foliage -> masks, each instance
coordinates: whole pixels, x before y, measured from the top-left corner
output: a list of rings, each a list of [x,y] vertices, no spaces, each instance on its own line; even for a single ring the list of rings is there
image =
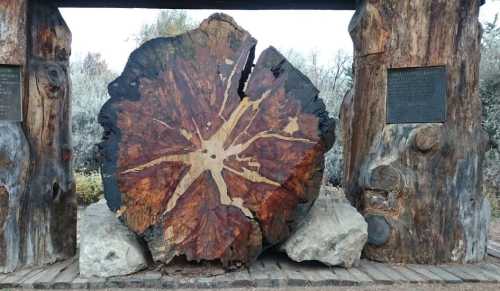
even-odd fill
[[[480,70],[480,92],[483,105],[483,126],[490,138],[490,149],[486,154],[483,189],[492,202],[493,212],[500,216],[500,207],[499,203],[500,199],[500,151],[499,147],[500,143],[500,27],[498,27],[498,14],[492,22],[488,22],[484,24],[484,28],[481,51],[482,55]]]
[[[72,91],[72,124],[73,138],[74,162],[76,171],[96,171],[98,168],[98,163],[96,157],[96,145],[100,140],[102,136],[102,129],[98,123],[97,118],[100,109],[106,100],[109,98],[107,92],[107,86],[117,75],[109,69],[106,63],[99,54],[90,53],[82,60],[77,60],[71,63],[71,77],[73,86]]]
[[[162,10],[159,14],[155,22],[151,24],[145,24],[141,29],[137,35],[135,35],[135,40],[138,46],[142,45],[142,44],[151,39],[159,37],[167,37],[174,36],[195,28],[196,26],[195,22],[189,17],[186,11],[182,10]]]
[[[480,89],[483,106],[483,111],[484,127],[491,138],[493,148],[498,149],[498,142],[500,139],[500,69],[500,29],[497,25],[497,17],[495,17],[494,21],[485,24],[482,45],[482,55],[480,75]]]
[[[97,202],[104,193],[103,190],[102,180],[100,174],[96,172],[85,174],[77,172],[75,175],[76,185],[77,201],[79,205],[88,205]]]
[[[332,61],[321,64],[319,52],[313,51],[306,57],[293,50],[289,50],[284,54],[290,62],[310,79],[320,92],[320,96],[324,101],[329,112],[332,117],[338,118],[341,103],[345,94],[350,88],[352,84],[351,68],[352,64],[352,56],[340,50],[336,52]]]
[[[496,195],[494,189],[488,189],[487,187],[492,184],[490,183],[485,183],[485,192],[488,199],[490,203],[492,212],[492,216],[496,218],[500,218],[500,196]]]
[[[341,104],[344,97],[352,86],[352,56],[349,55],[342,51],[338,51],[331,62],[321,63],[317,52],[313,51],[306,57],[293,50],[289,50],[284,53],[290,62],[298,69],[305,74],[320,91],[320,96],[324,101],[327,109],[331,117],[335,119],[336,125],[336,140],[332,149],[326,155],[325,168],[325,176],[326,182],[335,186],[340,185],[343,171],[343,154],[341,138],[339,114]]]

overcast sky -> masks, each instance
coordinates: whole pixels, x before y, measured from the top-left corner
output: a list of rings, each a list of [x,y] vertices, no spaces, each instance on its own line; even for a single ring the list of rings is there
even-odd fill
[[[290,11],[241,11],[189,10],[188,14],[196,21],[201,21],[214,12],[224,12],[234,17],[238,24],[251,33],[258,41],[258,51],[272,45],[280,49],[294,49],[305,54],[315,50],[319,53],[323,61],[327,61],[334,57],[331,53],[340,49],[352,53],[352,43],[346,28],[354,11],[312,11],[308,10]],[[98,9],[66,8],[60,10],[72,32],[73,38],[72,49],[74,58],[80,57],[88,52],[99,52],[114,71],[121,72],[131,52],[135,49],[134,34],[138,32],[143,24],[153,22],[160,10],[148,9]],[[480,21],[488,21],[493,19],[495,14],[500,13],[500,0],[488,0],[481,10]]]

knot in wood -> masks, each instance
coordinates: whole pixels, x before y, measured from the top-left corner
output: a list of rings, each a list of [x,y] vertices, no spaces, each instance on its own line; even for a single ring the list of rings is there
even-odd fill
[[[432,125],[420,127],[415,129],[415,135],[414,142],[415,146],[419,151],[424,152],[434,151],[440,148],[443,142],[442,125]]]
[[[37,72],[37,84],[40,90],[40,92],[44,92],[48,98],[55,99],[63,98],[65,94],[66,90],[67,79],[66,72],[59,65],[53,64],[43,64]]]
[[[12,165],[12,161],[9,158],[5,152],[0,152],[0,169],[4,169],[8,168]]]
[[[372,169],[369,174],[369,179],[368,188],[377,190],[390,191],[399,189],[401,185],[401,176],[399,170],[390,165],[379,165]]]
[[[0,207],[0,227],[2,227],[4,223],[8,213],[8,207],[3,207],[9,205],[9,193],[7,190],[5,186],[0,185],[0,205],[2,205],[2,207]]]

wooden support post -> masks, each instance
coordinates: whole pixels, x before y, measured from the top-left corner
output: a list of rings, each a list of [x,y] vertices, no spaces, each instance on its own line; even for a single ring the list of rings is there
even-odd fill
[[[426,1],[372,0],[362,2],[351,22],[350,32],[354,42],[355,52],[354,67],[355,73],[354,90],[344,99],[341,116],[344,136],[345,156],[344,183],[348,197],[364,214],[369,224],[369,243],[364,251],[366,257],[380,261],[410,263],[472,262],[481,260],[485,255],[490,206],[481,191],[482,169],[486,138],[481,126],[481,104],[478,92],[481,29],[478,20],[480,1],[438,0]],[[427,82],[410,84],[406,92],[397,92],[397,82],[405,82],[405,78],[388,85],[388,77],[395,68],[426,68],[406,70],[423,81],[434,65],[444,70],[431,80],[437,82],[435,86]],[[395,99],[416,95],[417,106],[404,101],[400,105],[410,107],[398,117],[405,123],[391,121],[391,93]],[[429,99],[434,105],[419,102],[434,93],[438,97]],[[443,87],[443,106],[439,107],[439,89]],[[442,110],[443,122],[439,122],[440,115],[432,110]]]
[[[29,146],[20,122],[0,121],[0,231],[0,272],[11,272],[17,267],[20,257],[20,246],[21,242],[20,231],[20,203],[25,194],[26,184],[29,168]],[[26,29],[27,5],[26,0],[14,1],[1,0],[0,5],[0,64],[21,66],[24,75],[26,63]]]
[[[0,5],[0,64],[20,65],[22,69],[23,113],[23,123],[0,120],[0,272],[9,272],[27,266],[33,266],[46,264],[73,256],[76,248],[76,203],[71,165],[70,108],[69,63],[71,36],[69,31],[57,9],[41,1],[11,0],[1,0]],[[27,15],[32,18],[27,22]]]

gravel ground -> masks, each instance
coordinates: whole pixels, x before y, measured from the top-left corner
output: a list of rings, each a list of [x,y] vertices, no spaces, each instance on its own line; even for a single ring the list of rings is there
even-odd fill
[[[317,288],[306,288],[307,291],[362,291],[500,291],[500,284],[468,284],[446,285],[423,285],[413,284],[411,285],[369,286],[365,287],[339,287]],[[272,289],[264,288],[244,288],[242,289],[178,289],[178,291],[210,290],[233,291],[301,291],[306,289],[304,288],[276,288]],[[98,289],[101,291],[152,291],[159,290],[161,289]],[[10,289],[13,291],[29,290],[27,289]],[[77,291],[87,291],[85,290],[74,290]]]

